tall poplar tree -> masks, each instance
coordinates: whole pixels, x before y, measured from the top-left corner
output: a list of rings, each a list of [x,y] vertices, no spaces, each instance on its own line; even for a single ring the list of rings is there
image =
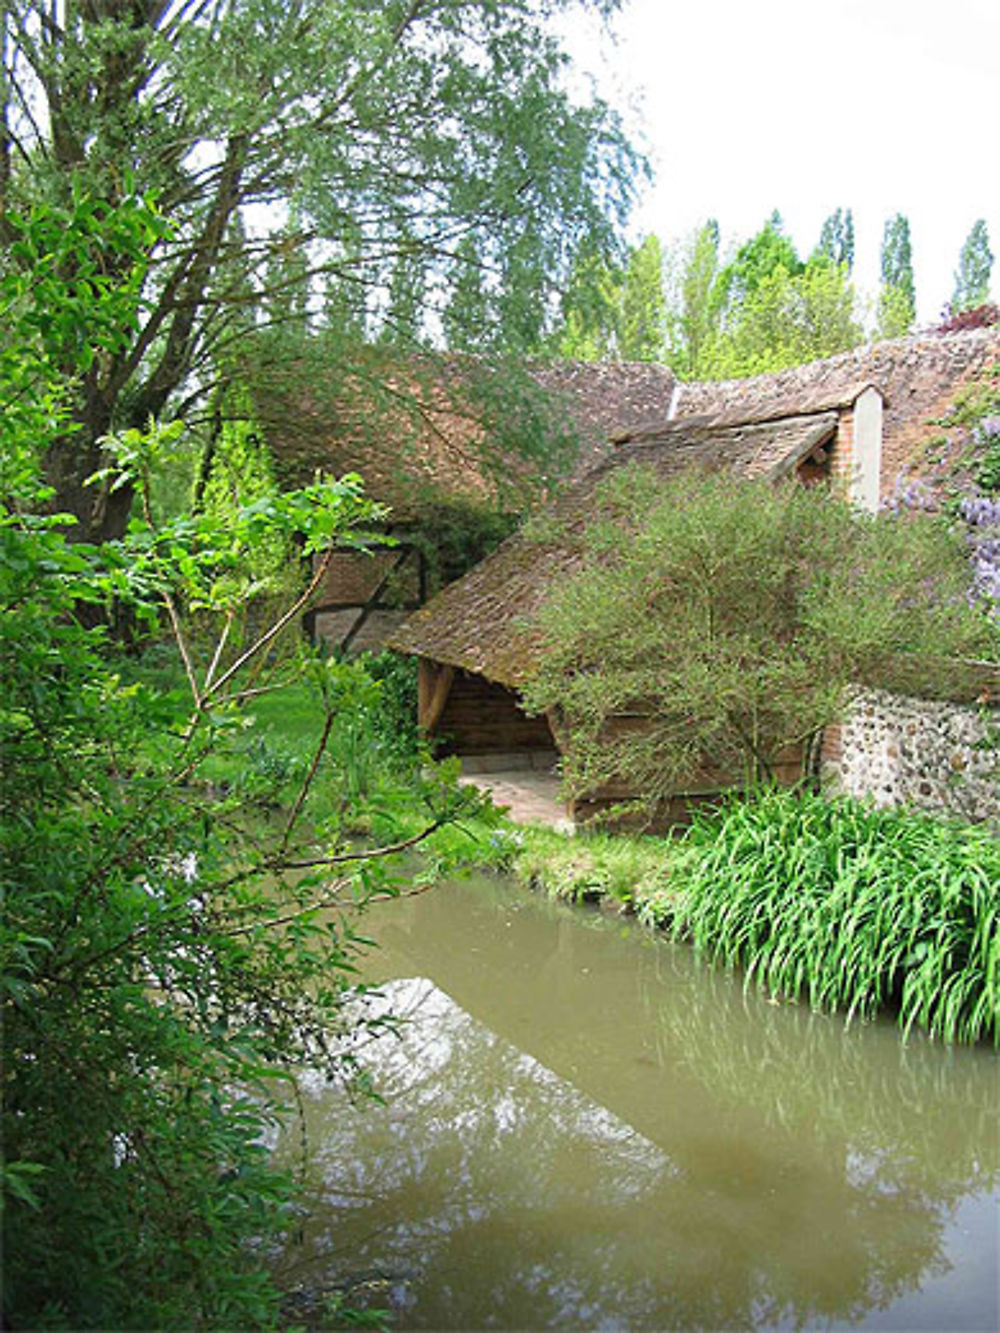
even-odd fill
[[[655,235],[649,235],[629,252],[621,290],[618,324],[618,352],[621,360],[659,362],[664,358],[666,313],[663,274],[664,259],[661,243]]]
[[[849,272],[853,270],[855,245],[853,213],[850,208],[845,210],[838,208],[825,219],[821,229],[820,238],[814,255],[825,258],[835,264],[845,266]]]
[[[668,336],[668,361],[682,379],[698,378],[705,369],[705,354],[718,332],[726,301],[726,281],[721,263],[719,225],[715,219],[708,219],[684,244],[673,265],[673,277],[667,314]]]
[[[983,218],[975,222],[963,245],[955,278],[955,286],[952,302],[952,310],[956,313],[982,305],[988,301],[991,275],[994,259],[990,246],[987,225]]]
[[[878,326],[880,335],[887,338],[902,336],[910,332],[914,324],[916,315],[915,290],[909,220],[903,215],[898,213],[885,223],[880,257],[881,281],[878,315]]]

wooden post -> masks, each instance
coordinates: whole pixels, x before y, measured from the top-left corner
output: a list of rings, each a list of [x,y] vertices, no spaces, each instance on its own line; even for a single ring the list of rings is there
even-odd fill
[[[421,657],[418,664],[418,726],[427,735],[432,734],[443,712],[454,677],[454,667],[435,662],[429,659]]]

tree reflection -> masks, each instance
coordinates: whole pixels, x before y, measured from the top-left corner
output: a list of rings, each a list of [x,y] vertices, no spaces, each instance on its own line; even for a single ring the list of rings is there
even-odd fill
[[[386,1000],[409,1017],[401,1038],[386,1037],[366,1054],[386,1107],[353,1109],[320,1084],[304,1086],[315,1200],[301,1248],[286,1255],[320,1287],[357,1272],[384,1277],[403,1326],[413,1327],[744,1328],[856,1320],[896,1300],[945,1266],[941,1237],[955,1203],[996,1183],[996,1086],[985,1058],[919,1043],[904,1048],[894,1030],[844,1030],[840,1023],[743,995],[737,979],[699,967],[688,951],[647,947],[538,904],[526,908],[464,889],[415,914],[386,949],[392,965],[425,964],[434,981],[390,982]]]

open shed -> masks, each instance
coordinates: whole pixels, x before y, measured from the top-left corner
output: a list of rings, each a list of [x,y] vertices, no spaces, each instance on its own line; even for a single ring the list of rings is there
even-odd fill
[[[819,396],[802,412],[747,421],[730,412],[715,420],[694,416],[617,435],[613,452],[597,463],[553,504],[548,523],[544,516],[507,540],[496,552],[414,615],[391,637],[390,646],[419,657],[419,722],[425,733],[438,738],[443,751],[460,755],[475,771],[486,760],[495,768],[552,765],[563,742],[556,719],[526,716],[516,692],[533,671],[539,648],[530,621],[550,590],[575,569],[579,557],[569,536],[585,527],[596,487],[609,473],[633,463],[645,464],[665,478],[692,467],[726,471],[735,477],[777,480],[794,475],[806,485],[841,475],[848,478],[860,503],[876,504],[883,397],[876,387],[860,382],[832,397]],[[713,796],[733,785],[732,775],[708,771],[663,812],[664,822],[675,822],[692,803]],[[582,818],[636,793],[610,786],[575,802],[571,814]],[[785,756],[778,777],[791,782],[801,776],[804,755],[798,752]]]

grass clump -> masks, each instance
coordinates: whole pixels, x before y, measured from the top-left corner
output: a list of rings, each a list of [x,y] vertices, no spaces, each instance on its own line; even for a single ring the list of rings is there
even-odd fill
[[[609,834],[588,833],[584,836],[570,837],[553,830],[536,827],[524,831],[503,865],[524,883],[557,899],[573,902],[611,901],[630,911],[652,898],[665,902],[669,897],[675,846],[664,840],[652,838],[641,839]]]
[[[804,997],[817,1009],[843,1009],[851,1017],[869,1017],[882,1008],[895,1009],[905,1031],[917,1026],[946,1041],[1000,1040],[1000,842],[989,828],[941,821],[909,811],[877,809],[855,801],[774,792],[751,803],[734,803],[717,816],[698,819],[681,844],[683,854],[674,860],[672,891],[650,895],[642,906],[642,915],[692,943],[706,958],[745,968],[748,981],[778,994]]]

